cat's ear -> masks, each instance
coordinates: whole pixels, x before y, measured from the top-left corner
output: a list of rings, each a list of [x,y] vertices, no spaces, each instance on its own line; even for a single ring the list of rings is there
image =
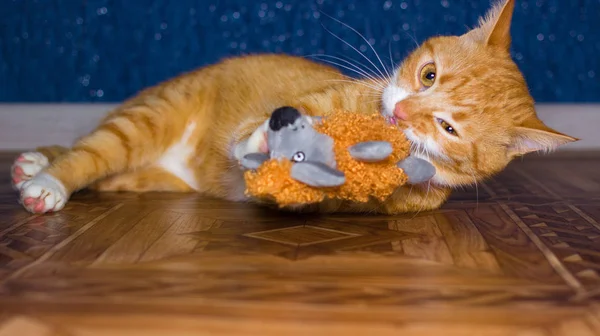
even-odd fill
[[[515,0],[500,0],[486,15],[486,16],[480,19],[480,23],[478,27],[464,35],[480,43],[500,48],[504,50],[509,51],[511,44],[511,35],[510,33],[512,18],[515,6]]]
[[[515,0],[507,0],[502,7],[498,3],[499,12],[494,13],[493,9],[489,17],[493,19],[493,27],[487,38],[487,44],[502,48],[508,51],[510,49],[511,41],[511,36],[510,31],[513,13],[515,6]]]
[[[541,151],[548,152],[554,150],[560,146],[573,142],[578,141],[579,139],[563,134],[545,125],[538,118],[532,118],[514,130],[513,137],[508,149],[508,153],[510,157],[521,156],[532,152]]]

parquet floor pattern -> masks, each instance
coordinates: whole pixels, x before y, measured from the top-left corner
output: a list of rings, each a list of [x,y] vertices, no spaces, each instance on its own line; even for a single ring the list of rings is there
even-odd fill
[[[515,163],[495,178],[472,189],[457,192],[441,210],[391,217],[338,214],[329,216],[285,214],[245,204],[234,204],[187,194],[110,194],[78,193],[61,213],[30,216],[19,206],[8,182],[11,153],[0,155],[0,336],[191,335],[394,335],[600,335],[600,155],[583,158],[531,158]]]

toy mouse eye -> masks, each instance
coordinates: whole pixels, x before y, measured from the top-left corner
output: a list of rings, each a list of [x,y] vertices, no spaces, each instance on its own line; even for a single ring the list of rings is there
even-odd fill
[[[295,162],[303,162],[305,159],[305,154],[302,152],[296,152],[292,158],[292,161]]]

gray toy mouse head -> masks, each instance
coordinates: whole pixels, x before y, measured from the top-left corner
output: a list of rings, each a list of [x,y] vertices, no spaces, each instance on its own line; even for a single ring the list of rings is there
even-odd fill
[[[242,158],[241,165],[247,169],[256,169],[264,162],[272,158],[281,159],[288,159],[294,162],[291,172],[291,177],[312,187],[336,187],[345,183],[344,173],[336,169],[334,142],[332,138],[315,130],[312,125],[321,120],[302,115],[296,108],[286,106],[276,109],[272,114],[267,131],[269,154],[257,153],[248,154]],[[365,162],[377,162],[387,159],[392,153],[393,149],[390,143],[382,141],[361,142],[348,149],[354,159]],[[428,162],[414,157],[410,157],[397,164],[409,176],[409,183],[419,183],[429,180],[435,173],[435,168]]]
[[[269,121],[269,127],[267,133],[267,141],[270,152],[270,158],[286,158],[296,163],[307,162],[320,162],[332,168],[336,168],[336,163],[333,148],[334,142],[332,138],[324,134],[317,132],[313,127],[314,120],[307,116],[302,115],[299,111],[291,107],[283,107],[274,111]]]

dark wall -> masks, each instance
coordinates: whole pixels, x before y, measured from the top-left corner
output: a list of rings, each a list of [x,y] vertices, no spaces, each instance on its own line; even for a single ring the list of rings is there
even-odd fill
[[[281,0],[225,0],[219,1],[177,0],[1,0],[0,5],[0,102],[45,102],[120,101],[143,88],[190,69],[215,62],[226,56],[260,52],[283,52],[301,55],[324,53],[336,56],[344,55],[357,59],[361,57],[324,29],[322,25],[368,55],[372,60],[377,61],[363,40],[342,25],[322,15],[320,11],[333,16],[350,25],[368,38],[388,65],[390,45],[394,60],[400,60],[419,42],[434,34],[460,34],[490,7],[489,0]],[[518,0],[513,29],[514,41],[513,56],[525,74],[534,97],[541,102],[600,102],[600,41],[597,37],[600,32],[600,0]]]

